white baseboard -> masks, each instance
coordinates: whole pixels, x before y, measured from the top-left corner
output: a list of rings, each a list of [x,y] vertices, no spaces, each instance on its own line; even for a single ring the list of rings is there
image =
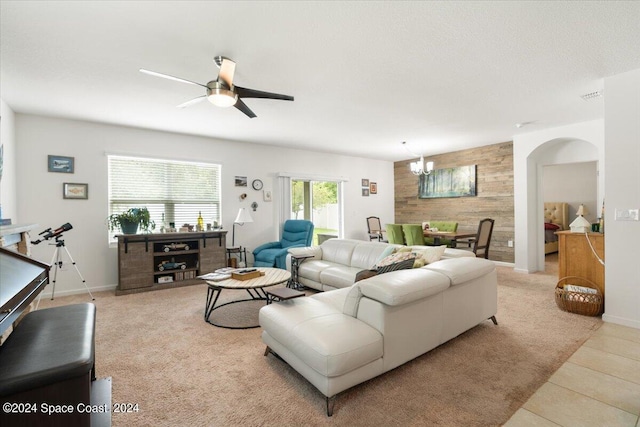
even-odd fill
[[[496,261],[492,261],[497,265],[499,266],[510,267],[515,267],[515,264],[511,262]]]
[[[609,323],[612,323],[633,328],[640,329],[640,321],[635,320],[606,314],[602,315],[602,320]]]

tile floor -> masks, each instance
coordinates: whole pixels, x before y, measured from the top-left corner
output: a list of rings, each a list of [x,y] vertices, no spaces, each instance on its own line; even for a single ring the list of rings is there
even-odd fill
[[[554,426],[640,427],[640,330],[605,322],[550,378],[510,419],[504,427]]]

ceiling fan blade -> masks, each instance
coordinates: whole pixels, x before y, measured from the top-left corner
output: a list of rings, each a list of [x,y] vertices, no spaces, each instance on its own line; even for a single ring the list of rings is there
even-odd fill
[[[205,95],[198,97],[185,102],[177,106],[177,108],[185,108],[192,105],[202,101],[206,99],[208,97]]]
[[[234,76],[236,63],[228,58],[222,57],[218,79],[218,81],[224,82],[230,89],[232,86]]]
[[[235,86],[235,90],[239,97],[244,98],[261,98],[282,100],[293,101],[295,97],[280,94],[261,91]]]
[[[208,86],[198,83],[194,82],[184,79],[172,76],[165,74],[152,71],[144,69],[139,69],[140,72],[154,76],[165,78],[167,79],[176,81],[195,85],[200,86],[205,88]]]
[[[241,111],[250,118],[253,118],[258,117],[253,112],[241,99],[237,99],[237,101],[234,106]]]

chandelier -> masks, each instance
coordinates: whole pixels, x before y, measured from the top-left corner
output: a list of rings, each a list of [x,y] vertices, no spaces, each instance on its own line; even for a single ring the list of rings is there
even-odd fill
[[[420,156],[420,160],[415,162],[410,162],[410,168],[411,172],[415,175],[429,175],[433,171],[434,167],[434,161],[429,161],[425,163],[423,156]]]
[[[420,161],[410,162],[410,170],[412,174],[417,175],[429,175],[434,169],[434,161],[429,161],[425,163],[423,155],[420,155]],[[406,145],[406,141],[403,141],[402,143],[406,150],[412,155],[417,157],[418,156],[407,149]]]

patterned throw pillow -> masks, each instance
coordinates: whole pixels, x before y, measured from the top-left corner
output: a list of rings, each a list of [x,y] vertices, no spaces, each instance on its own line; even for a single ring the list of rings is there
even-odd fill
[[[397,252],[397,248],[393,246],[389,245],[390,246],[386,247],[376,260],[376,262],[372,268],[373,269],[375,269],[375,265],[382,260],[392,254],[396,252]]]
[[[367,270],[362,270],[357,273],[355,279],[354,283],[361,281],[374,276],[378,274],[377,270],[375,269],[365,269]]]
[[[397,252],[387,257],[380,261],[377,265],[377,270],[378,274],[399,270],[412,268],[415,260],[415,254],[408,252]]]
[[[444,253],[447,245],[442,245],[440,246],[428,247],[422,250],[415,252],[416,258],[414,268],[422,267],[423,266],[440,260]]]

